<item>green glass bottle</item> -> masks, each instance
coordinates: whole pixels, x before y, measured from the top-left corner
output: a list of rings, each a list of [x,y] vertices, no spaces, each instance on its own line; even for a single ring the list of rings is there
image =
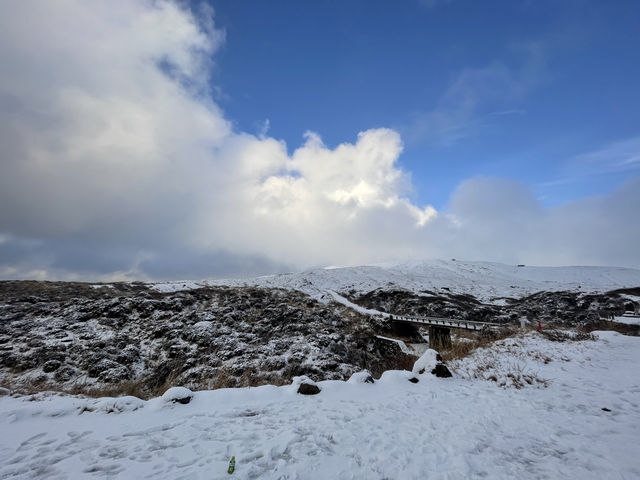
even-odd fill
[[[228,473],[231,474],[234,472],[235,468],[235,456],[232,456],[232,457],[229,464]]]

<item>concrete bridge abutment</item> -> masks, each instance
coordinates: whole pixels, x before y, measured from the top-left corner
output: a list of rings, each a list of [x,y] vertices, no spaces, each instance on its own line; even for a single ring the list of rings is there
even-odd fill
[[[436,326],[429,326],[429,348],[439,351],[442,349],[446,349],[451,348],[451,343],[450,328],[446,327]]]

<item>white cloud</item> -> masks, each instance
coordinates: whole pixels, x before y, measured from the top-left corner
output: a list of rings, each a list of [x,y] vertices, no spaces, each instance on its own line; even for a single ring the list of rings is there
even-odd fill
[[[383,128],[360,133],[356,141],[329,150],[315,133],[308,133],[304,144],[289,156],[283,143],[267,136],[268,123],[258,136],[232,131],[230,124],[205,91],[213,56],[225,37],[209,17],[197,17],[174,2],[124,1],[85,2],[69,0],[61,3],[9,2],[1,3],[0,57],[7,73],[0,80],[0,116],[3,174],[0,180],[0,231],[19,239],[38,239],[53,249],[53,242],[80,242],[95,245],[96,250],[127,249],[131,265],[114,265],[114,271],[129,271],[141,252],[175,251],[181,248],[195,256],[224,251],[232,255],[252,255],[300,265],[330,261],[355,262],[380,254],[386,237],[402,238],[403,230],[425,225],[436,213],[431,207],[416,207],[403,196],[411,189],[409,177],[395,166],[403,146],[397,133]],[[387,216],[397,228],[369,242],[364,235],[374,227],[366,223]],[[162,254],[155,254],[155,261],[162,262]]]
[[[576,156],[569,162],[570,168],[579,175],[589,175],[614,172],[621,172],[640,169],[640,136],[616,141],[598,150]]]
[[[576,155],[562,162],[561,167],[562,176],[552,180],[540,183],[539,186],[543,188],[552,188],[582,182],[608,174],[627,175],[640,171],[640,137],[631,137],[612,142],[596,150]]]
[[[640,203],[640,177],[636,177],[607,195],[583,199],[559,207],[545,208],[538,202],[530,189],[520,182],[493,178],[476,178],[463,182],[453,194],[451,202],[439,221],[432,223],[428,229],[439,256],[480,259],[488,259],[509,263],[522,263],[542,265],[615,265],[640,267],[640,253],[636,247],[640,242],[640,224],[635,220],[637,208]]]
[[[317,134],[306,133],[306,142],[289,157],[284,144],[271,139],[258,139],[246,135],[233,138],[229,151],[221,151],[222,157],[234,159],[235,169],[226,172],[226,177],[236,188],[219,191],[209,199],[210,207],[204,209],[197,223],[199,247],[208,249],[229,248],[236,253],[262,253],[281,262],[292,262],[298,265],[325,263],[348,263],[367,262],[372,256],[393,255],[396,247],[381,240],[390,236],[401,240],[405,230],[423,226],[437,214],[432,207],[418,208],[402,195],[410,189],[409,177],[394,165],[403,148],[398,133],[387,129],[376,129],[360,133],[355,143],[345,143],[333,149],[326,148]],[[400,223],[395,231],[371,233],[375,226],[366,224],[380,217],[389,217],[389,222]],[[225,210],[218,207],[226,201],[235,208]],[[215,222],[210,221],[210,212],[220,212]]]
[[[396,165],[403,148],[398,132],[382,128],[360,132],[354,142],[328,149],[317,134],[308,132],[303,144],[289,155],[284,143],[268,136],[268,123],[258,136],[235,131],[206,91],[212,60],[225,38],[210,16],[195,16],[172,1],[126,0],[92,1],[68,0],[61,2],[8,1],[0,3],[0,145],[0,276],[62,278],[159,278],[276,271],[319,264],[348,264],[434,256],[531,261],[554,247],[558,253],[581,238],[570,235],[537,235],[539,230],[562,225],[563,215],[586,219],[596,210],[604,226],[608,209],[621,208],[615,195],[604,201],[550,211],[542,209],[521,185],[500,181],[472,180],[461,185],[445,212],[412,203],[407,196],[412,189],[410,176]],[[638,243],[637,230],[621,225],[628,237],[615,244],[615,256],[591,246],[552,258],[592,259],[595,264],[625,258],[640,264],[635,246],[631,254],[624,241]],[[466,90],[475,74],[448,93],[472,110],[474,99]],[[637,200],[633,191],[625,193],[627,202]],[[606,239],[599,230],[583,233]]]
[[[402,128],[411,142],[425,141],[439,145],[449,146],[477,131],[487,116],[513,115],[526,113],[521,109],[514,109],[512,105],[523,100],[529,93],[548,79],[546,47],[541,43],[512,44],[509,49],[518,60],[511,62],[495,61],[480,67],[466,68],[459,72],[433,108],[428,108],[414,115],[410,123]]]

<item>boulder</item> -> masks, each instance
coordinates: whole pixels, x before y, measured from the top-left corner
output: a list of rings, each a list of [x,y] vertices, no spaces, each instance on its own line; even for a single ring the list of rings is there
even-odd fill
[[[366,370],[363,371],[354,373],[350,378],[349,377],[348,383],[368,383],[373,384],[375,381],[372,376],[370,372]]]
[[[192,399],[194,395],[192,391],[185,387],[171,387],[162,395],[161,399],[167,403],[173,403],[188,404]]]
[[[445,364],[440,362],[435,367],[431,372],[431,373],[437,377],[443,378],[447,378],[452,377],[452,375],[448,368]]]
[[[292,385],[296,390],[297,393],[305,395],[314,395],[320,393],[321,390],[315,382],[305,375],[294,377]]]
[[[415,363],[412,372],[415,375],[421,375],[427,372],[429,372],[437,377],[444,378],[452,377],[451,373],[445,364],[443,363],[441,355],[433,349],[428,349]]]
[[[427,349],[415,362],[412,371],[413,375],[420,375],[428,371],[432,371],[436,366],[441,358],[437,351],[431,349]]]
[[[304,395],[314,395],[320,393],[320,389],[317,385],[313,384],[305,383],[301,383],[298,388],[297,393]]]

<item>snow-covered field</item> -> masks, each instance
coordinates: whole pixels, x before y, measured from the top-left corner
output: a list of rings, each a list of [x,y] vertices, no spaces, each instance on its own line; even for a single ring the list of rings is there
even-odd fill
[[[616,322],[631,325],[640,325],[640,316],[617,316],[612,319]]]
[[[155,284],[155,288],[161,291],[173,291],[193,288],[198,285],[252,285],[300,290],[324,302],[333,300],[331,291],[346,293],[353,289],[360,294],[379,288],[402,288],[417,292],[428,290],[439,293],[447,292],[472,294],[480,300],[487,301],[500,297],[520,297],[540,291],[553,291],[568,290],[584,292],[602,292],[620,288],[640,286],[640,270],[631,268],[574,266],[570,267],[545,267],[508,265],[500,263],[434,260],[428,261],[355,267],[316,269],[298,273],[268,276],[239,280],[213,280],[198,282],[168,282]]]
[[[115,399],[96,399],[40,394],[39,399],[0,397],[0,478],[54,478],[253,479],[472,479],[640,479],[640,458],[637,453],[640,432],[640,339],[611,332],[596,332],[597,341],[553,343],[535,333],[505,341],[455,364],[458,373],[451,379],[440,379],[425,373],[417,384],[409,383],[410,372],[389,371],[375,384],[329,381],[319,383],[323,391],[317,396],[301,396],[291,387],[264,387],[196,392],[190,405],[171,404],[158,397],[147,402],[130,397]],[[498,385],[513,372],[529,373],[547,381],[548,388],[537,382],[520,389]],[[225,472],[231,455],[237,458],[237,470],[231,477]],[[497,381],[487,380],[482,372],[493,365]]]

